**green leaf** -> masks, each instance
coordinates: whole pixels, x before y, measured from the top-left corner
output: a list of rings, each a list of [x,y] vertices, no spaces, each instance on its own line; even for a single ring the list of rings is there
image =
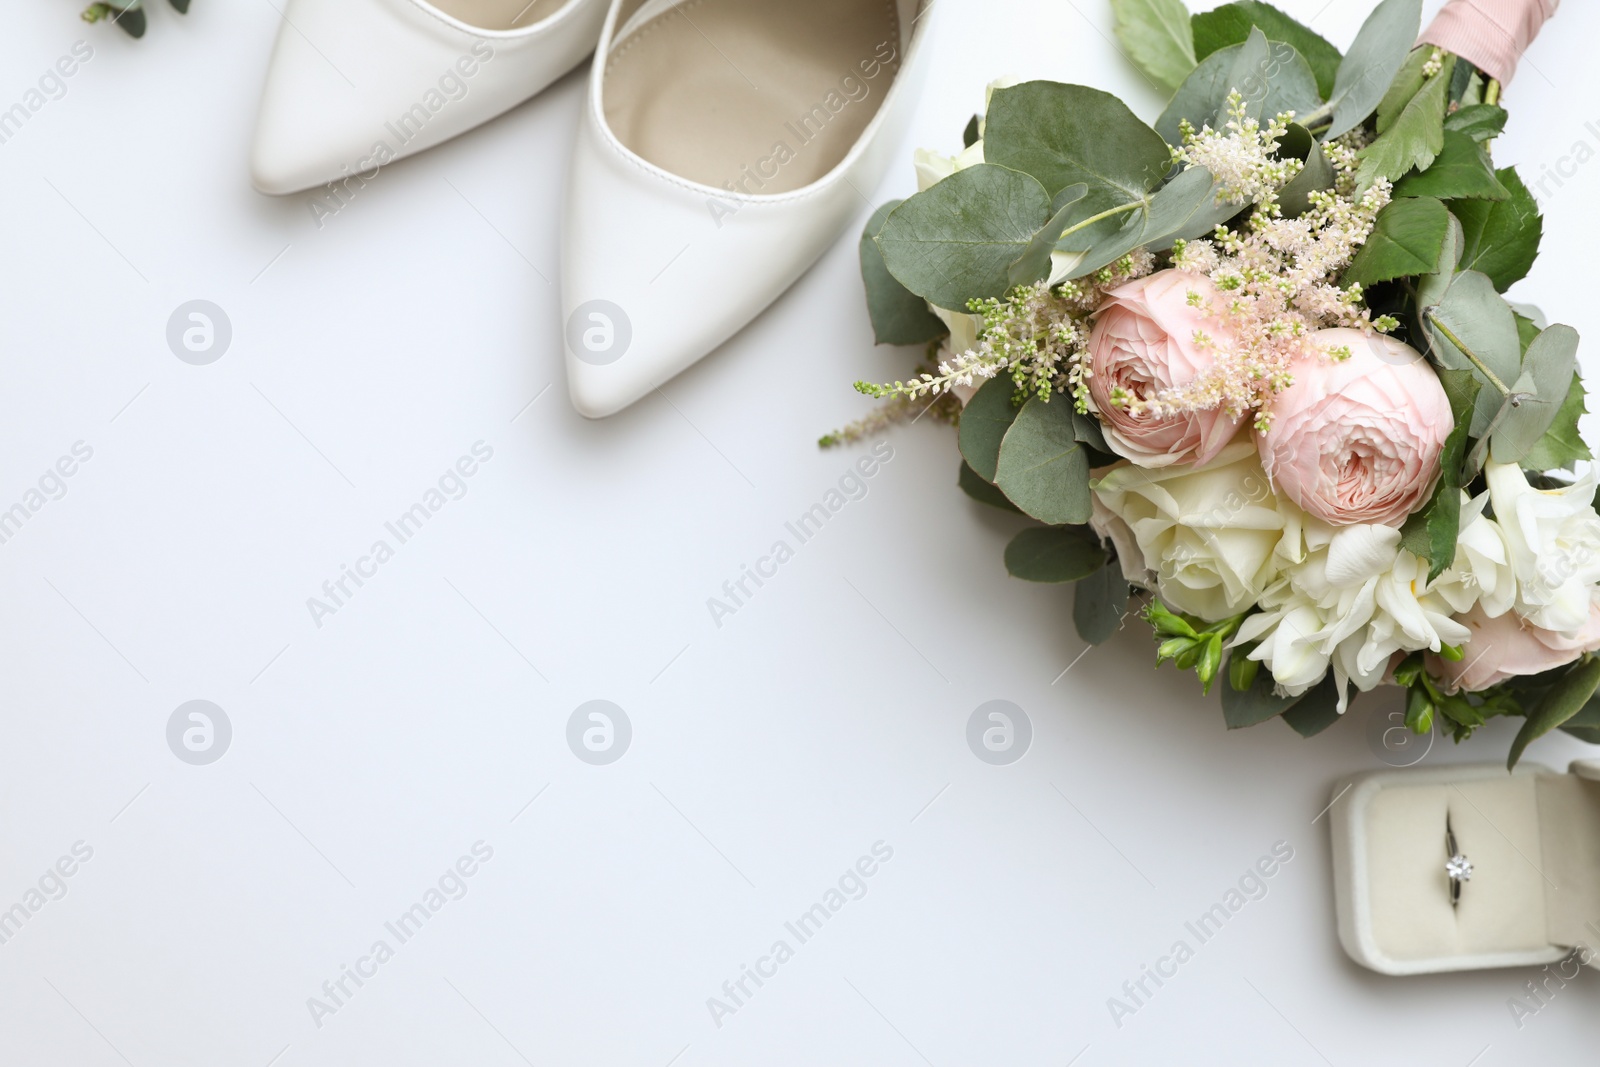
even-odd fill
[[[1435,356],[1446,368],[1471,371],[1486,386],[1479,394],[1470,431],[1472,437],[1484,437],[1505,402],[1506,392],[1521,374],[1521,346],[1513,313],[1486,276],[1476,271],[1462,271],[1453,277],[1437,307],[1421,309],[1428,323]],[[1444,331],[1461,341],[1501,383],[1497,385],[1451,341]]]
[[[1422,197],[1392,201],[1379,212],[1372,232],[1340,279],[1340,285],[1347,286],[1358,283],[1365,286],[1384,281],[1432,272],[1436,267],[1450,227],[1450,214],[1442,202],[1436,199]]]
[[[1269,670],[1259,670],[1249,688],[1241,692],[1229,684],[1220,687],[1220,698],[1226,724],[1229,729],[1238,729],[1255,725],[1280,715],[1298,703],[1301,698],[1274,695],[1275,682]]]
[[[1335,181],[1335,172],[1320,144],[1303,126],[1291,123],[1284,137],[1280,141],[1279,155],[1300,159],[1305,165],[1299,173],[1279,190],[1278,197],[1281,210],[1287,217],[1297,217],[1310,207],[1309,195],[1313,192],[1333,189]]]
[[[958,445],[965,462],[985,481],[993,483],[1002,442],[1018,413],[1018,408],[1013,402],[1015,387],[1009,376],[1001,375],[983,383],[962,411],[958,426]]]
[[[1080,580],[1075,587],[1073,614],[1075,626],[1081,638],[1091,644],[1100,644],[1109,639],[1119,628],[1127,610],[1129,598],[1129,585],[1117,560],[1111,560],[1096,572]]]
[[[928,309],[925,301],[901,285],[888,270],[875,239],[889,215],[902,201],[892,200],[877,209],[864,228],[859,247],[860,267],[876,344],[908,345],[926,343],[944,335],[948,330],[942,321]]]
[[[1560,729],[1590,744],[1600,744],[1600,699],[1591,698],[1579,712],[1562,725]]]
[[[1552,424],[1541,439],[1523,456],[1522,464],[1529,469],[1543,471],[1561,468],[1570,470],[1576,462],[1592,459],[1590,450],[1579,433],[1578,420],[1586,413],[1585,392],[1580,375],[1574,374],[1569,390]]]
[[[1398,179],[1414,168],[1426,168],[1433,164],[1443,149],[1445,138],[1443,122],[1447,102],[1448,74],[1442,71],[1433,77],[1419,83],[1413,95],[1398,104],[1386,125],[1382,104],[1379,110],[1380,136],[1357,153],[1360,163],[1357,174],[1357,188],[1364,191],[1379,178]],[[1395,196],[1402,196],[1397,187]],[[1419,48],[1418,53],[1430,50]]]
[[[168,0],[172,7],[180,13],[187,14],[190,6],[190,0]]]
[[[1337,49],[1318,34],[1272,6],[1252,0],[1240,0],[1191,17],[1195,58],[1200,60],[1225,47],[1246,41],[1252,27],[1258,27],[1269,40],[1287,43],[1301,55],[1314,75],[1317,92],[1324,98],[1332,92],[1341,57]]]
[[[1311,69],[1293,47],[1281,41],[1269,41],[1256,30],[1244,43],[1227,46],[1208,55],[1182,84],[1156,123],[1156,130],[1170,145],[1181,146],[1180,121],[1187,120],[1196,130],[1208,125],[1217,130],[1228,120],[1225,111],[1227,97],[1232,89],[1239,89],[1253,115],[1271,117],[1290,110],[1301,116],[1317,108],[1320,101]]]
[[[1138,119],[1124,103],[1111,94],[1083,86],[1033,80],[1013,87],[997,89],[990,100],[985,127],[984,152],[986,162],[1030,174],[1046,189],[1046,202],[1063,188],[1081,182],[1089,188],[1082,203],[1086,216],[1141,199],[1163,180],[1171,166],[1170,153],[1159,135]]]
[[[1443,145],[1427,169],[1407,175],[1395,183],[1394,197],[1429,196],[1444,199],[1463,199],[1508,200],[1512,194],[1497,178],[1483,147],[1466,134],[1454,131],[1443,131]]]
[[[1482,385],[1471,373],[1446,369],[1438,372],[1456,420],[1455,425],[1446,439],[1441,454],[1439,475],[1429,502],[1407,519],[1402,529],[1401,546],[1430,564],[1428,582],[1432,582],[1454,562],[1459,531],[1461,471],[1470,424],[1470,415]]]
[[[1034,582],[1049,583],[1075,582],[1093,574],[1106,565],[1107,554],[1087,527],[1078,526],[1029,527],[1017,534],[1007,546],[1004,554],[1005,566],[1011,576]]]
[[[1425,69],[1434,50],[1430,45],[1413,49],[1393,81],[1386,90],[1376,110],[1376,130],[1380,135],[1390,128],[1399,114],[1412,102],[1427,80]],[[1449,77],[1440,77],[1448,90],[1450,81]],[[1439,119],[1442,125],[1443,117],[1442,112]]]
[[[1055,213],[1041,230],[1036,233],[1023,253],[1009,268],[1009,278],[1014,285],[1028,285],[1046,278],[1050,275],[1052,267],[1051,255],[1063,233],[1081,213],[1078,205],[1087,192],[1087,184],[1078,183],[1062,189],[1051,202]]]
[[[1110,453],[1101,424],[1095,416],[1073,410],[1073,432],[1077,440],[1102,453]]]
[[[1073,408],[1070,398],[1061,395],[1054,404],[1035,397],[1028,400],[1005,435],[998,460],[995,482],[1024,512],[1041,521],[1053,524],[1087,523],[1091,514],[1088,455],[1074,433]]]
[[[1529,744],[1540,737],[1570,720],[1581,711],[1600,685],[1600,659],[1584,658],[1548,690],[1529,714],[1511,747],[1507,762],[1508,770],[1514,768]]]
[[[1020,257],[1049,216],[1050,196],[1037,180],[1027,174],[985,162],[956,172],[900,204],[890,213],[875,239],[890,273],[907,289],[942,308],[965,311],[970,299],[1003,296],[1011,287],[1009,266]]]
[[[1481,142],[1491,139],[1502,132],[1507,118],[1507,111],[1495,105],[1477,104],[1463,107],[1447,116],[1444,122],[1445,129],[1466,134],[1476,141]]]
[[[958,477],[958,486],[973,500],[1001,509],[1021,514],[1020,509],[1010,502],[998,488],[984,479],[963,460]]]
[[[979,115],[973,114],[963,132],[963,148],[969,148],[980,139],[981,120]]]
[[[1528,346],[1522,360],[1521,371],[1491,441],[1490,455],[1497,463],[1520,463],[1535,447],[1554,423],[1571,390],[1571,381],[1575,372],[1579,335],[1571,326],[1556,324],[1540,332]]]
[[[1330,673],[1321,683],[1307,692],[1293,707],[1283,713],[1282,719],[1305,739],[1314,736],[1332,725],[1343,717],[1338,710],[1338,694],[1336,682]]]
[[[1111,0],[1114,23],[1114,32],[1132,61],[1154,79],[1169,88],[1178,86],[1196,64],[1189,14],[1182,0]]]
[[[1537,255],[1542,235],[1542,219],[1536,202],[1512,167],[1495,171],[1496,180],[1510,193],[1507,200],[1455,200],[1448,206],[1462,224],[1464,240],[1461,269],[1476,269],[1487,275],[1501,293],[1527,274]]]
[[[1055,247],[1061,251],[1081,251],[1082,255],[1067,277],[1081,277],[1112,263],[1131,250],[1143,246],[1158,250],[1169,248],[1177,238],[1191,238],[1213,231],[1216,225],[1237,213],[1238,207],[1217,203],[1217,184],[1208,169],[1189,166],[1128,215],[1120,229],[1084,247],[1078,243],[1076,234],[1061,238]]]
[[[1363,24],[1341,63],[1328,102],[1334,116],[1325,137],[1332,139],[1360,125],[1374,110],[1404,64],[1420,28],[1421,0],[1382,0]]]

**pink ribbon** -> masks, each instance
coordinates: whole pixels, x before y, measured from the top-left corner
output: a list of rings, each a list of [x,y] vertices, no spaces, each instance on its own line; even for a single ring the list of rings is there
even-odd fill
[[[1469,61],[1504,85],[1510,82],[1520,59],[1545,22],[1555,13],[1560,0],[1449,0],[1421,36],[1418,42],[1434,45]]]

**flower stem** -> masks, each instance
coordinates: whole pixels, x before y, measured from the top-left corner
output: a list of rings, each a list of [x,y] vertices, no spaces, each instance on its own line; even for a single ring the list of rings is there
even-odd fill
[[[1427,316],[1430,323],[1439,330],[1452,345],[1457,348],[1504,397],[1511,397],[1512,391],[1498,376],[1435,315],[1430,312]]]

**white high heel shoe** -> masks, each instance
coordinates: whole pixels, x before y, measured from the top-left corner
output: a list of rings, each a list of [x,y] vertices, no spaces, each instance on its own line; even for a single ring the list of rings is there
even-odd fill
[[[369,181],[381,166],[438,144],[492,118],[531,97],[572,68],[593,49],[604,13],[604,0],[287,0],[270,62],[252,150],[251,177],[258,191],[280,195],[364,174]]]
[[[563,223],[562,290],[569,389],[575,409],[589,417],[603,417],[633,403],[728,339],[798,279],[853,218],[865,215],[915,101],[931,5],[914,0],[614,0],[600,39],[574,154]]]

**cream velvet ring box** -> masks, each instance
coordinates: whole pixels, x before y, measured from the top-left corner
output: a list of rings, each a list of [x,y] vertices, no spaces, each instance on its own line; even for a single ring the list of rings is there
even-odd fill
[[[1501,765],[1462,765],[1373,772],[1348,777],[1335,784],[1331,820],[1338,932],[1346,952],[1359,963],[1378,972],[1395,975],[1548,964],[1582,946],[1584,962],[1597,963],[1593,949],[1600,944],[1600,760],[1574,761],[1566,775],[1538,765],[1522,764],[1511,774]],[[1458,850],[1470,860],[1474,870],[1453,907],[1447,863],[1447,825]]]

